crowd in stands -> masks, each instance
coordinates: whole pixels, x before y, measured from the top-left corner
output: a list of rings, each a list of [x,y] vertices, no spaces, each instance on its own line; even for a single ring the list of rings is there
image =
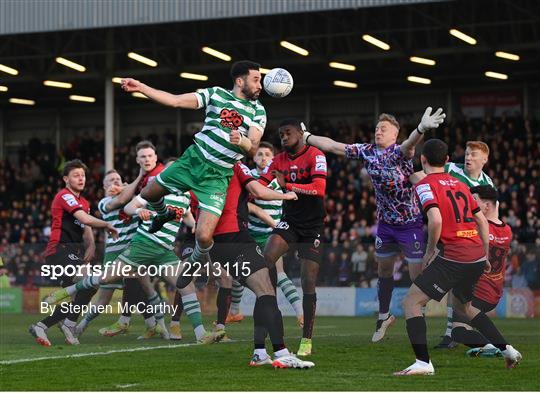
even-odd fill
[[[91,213],[98,216],[97,203],[103,196],[102,181],[104,170],[104,137],[102,133],[90,134],[86,133],[70,141],[61,151],[53,143],[34,138],[18,152],[16,159],[0,161],[0,256],[4,259],[12,285],[43,284],[38,270],[43,262],[41,254],[48,239],[51,224],[49,210],[52,199],[57,191],[64,186],[59,170],[67,159],[79,158],[88,165],[87,183],[84,195],[91,203]],[[540,125],[536,122],[515,118],[487,118],[479,120],[466,120],[450,122],[432,135],[444,140],[449,144],[453,162],[463,162],[465,142],[469,140],[482,140],[490,146],[490,159],[484,170],[494,181],[500,193],[500,217],[513,228],[514,239],[507,267],[507,286],[540,289],[540,221],[538,217],[540,195]],[[320,274],[320,285],[372,287],[376,281],[377,271],[374,255],[374,234],[377,228],[375,199],[372,185],[362,163],[328,155],[327,202],[327,219],[323,241],[325,248]],[[373,126],[340,122],[334,124],[316,120],[311,123],[311,132],[348,143],[373,141]],[[115,168],[128,183],[138,175],[134,147],[141,137],[133,137],[115,148]],[[174,134],[146,135],[158,148],[158,155],[162,159],[178,155]],[[399,261],[396,265],[394,277],[398,285],[410,286],[406,263]],[[299,275],[299,267],[292,254],[288,259],[287,269],[293,278]],[[279,141],[276,131],[269,128],[264,136],[278,147]],[[408,135],[414,128],[404,125],[400,133],[401,138]],[[103,233],[96,232],[96,241],[103,243]]]

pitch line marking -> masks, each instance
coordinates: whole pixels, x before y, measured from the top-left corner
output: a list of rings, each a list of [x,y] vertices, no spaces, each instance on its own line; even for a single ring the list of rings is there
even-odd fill
[[[197,343],[186,343],[182,344],[163,345],[155,346],[118,349],[101,352],[91,352],[71,354],[67,355],[47,356],[32,358],[26,358],[0,361],[0,365],[8,365],[33,362],[46,360],[65,359],[109,355],[117,353],[125,353],[154,350],[159,349],[170,349],[195,346],[202,345]],[[326,335],[317,335],[316,338],[333,337],[345,337],[360,336],[357,334],[328,334]],[[251,339],[244,339],[240,340],[234,340],[230,343],[247,342],[251,342]],[[228,343],[220,343],[222,345]],[[299,338],[298,336],[293,338]]]

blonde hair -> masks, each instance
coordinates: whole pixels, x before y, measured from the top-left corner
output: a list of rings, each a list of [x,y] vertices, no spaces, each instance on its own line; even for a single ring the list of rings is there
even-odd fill
[[[385,121],[389,122],[390,123],[396,127],[399,132],[400,127],[398,122],[394,115],[383,113],[379,115],[378,122]]]
[[[472,150],[479,150],[486,154],[488,156],[489,156],[490,150],[487,144],[481,141],[468,141],[466,144],[466,148],[468,148]]]

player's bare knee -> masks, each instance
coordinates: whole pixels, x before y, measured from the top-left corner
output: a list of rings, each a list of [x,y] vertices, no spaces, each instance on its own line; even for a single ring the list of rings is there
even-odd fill
[[[303,293],[307,294],[311,294],[315,293],[316,285],[316,277],[302,277],[301,282]]]
[[[153,182],[145,186],[141,192],[141,197],[146,200],[150,202],[154,202],[157,201],[166,194],[166,193],[165,189],[155,182]]]

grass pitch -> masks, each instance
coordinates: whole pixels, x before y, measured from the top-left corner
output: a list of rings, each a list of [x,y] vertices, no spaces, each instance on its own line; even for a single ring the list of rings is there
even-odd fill
[[[391,373],[404,368],[415,360],[408,342],[403,319],[398,320],[382,343],[371,344],[371,336],[375,322],[373,318],[323,317],[316,318],[313,361],[317,364],[312,370],[275,370],[270,366],[251,368],[247,366],[252,350],[252,320],[248,317],[241,323],[228,326],[228,333],[236,342],[215,344],[207,346],[193,345],[194,336],[186,319],[182,318],[183,341],[166,341],[159,339],[139,341],[135,338],[144,330],[140,316],[133,316],[133,324],[128,334],[112,338],[100,337],[96,330],[115,320],[115,316],[104,316],[96,320],[81,338],[81,345],[77,347],[66,346],[59,328],[51,328],[49,336],[54,346],[47,348],[37,345],[27,331],[29,324],[38,320],[39,315],[20,315],[0,314],[0,389],[13,391],[22,390],[64,390],[119,391],[148,390],[155,391],[204,390],[208,391],[247,390],[263,391],[410,390],[465,390],[472,391],[499,390],[540,390],[540,322],[536,320],[496,320],[496,324],[524,357],[524,361],[515,370],[506,370],[502,359],[472,359],[465,357],[465,346],[452,350],[431,350],[431,356],[437,374],[427,377],[416,376],[396,377]],[[301,333],[292,318],[285,318],[286,342],[291,350],[296,351]],[[435,345],[445,326],[444,319],[428,319],[429,345]],[[210,327],[210,320],[206,318],[206,325]]]

